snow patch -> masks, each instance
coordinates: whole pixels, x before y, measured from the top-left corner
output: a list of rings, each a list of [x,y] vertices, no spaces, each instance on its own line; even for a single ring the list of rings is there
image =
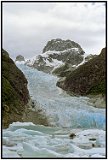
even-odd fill
[[[45,63],[46,61],[46,66],[48,66],[56,68],[64,64],[63,62],[56,59],[52,59],[52,62],[49,62],[46,58]]]
[[[40,55],[44,60],[46,62],[46,66],[57,67],[61,65],[62,64],[64,63],[61,61],[56,60],[58,59],[53,59],[52,57],[52,62],[49,62],[47,58],[50,56],[48,55],[54,55],[55,54],[60,55],[66,52],[75,51],[79,53],[79,48],[69,48],[71,49],[67,49],[62,51],[54,51],[56,50],[50,51],[50,50],[43,53],[39,55],[38,55],[26,60],[25,64],[27,64],[29,66],[33,66],[34,62],[37,61],[38,63],[39,57]]]
[[[64,50],[62,51],[57,51],[53,50],[53,51],[50,50],[45,52],[41,54],[39,54],[43,57],[48,57],[49,55],[58,54],[59,55],[66,52],[73,51],[79,52],[79,48],[71,48],[69,49]]]

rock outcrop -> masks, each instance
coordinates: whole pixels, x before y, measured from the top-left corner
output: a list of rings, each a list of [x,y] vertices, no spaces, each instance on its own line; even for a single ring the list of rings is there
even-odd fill
[[[94,58],[98,56],[97,55],[93,55],[91,54],[85,57],[85,62],[88,62],[89,60]]]
[[[73,72],[71,71],[75,71],[73,70],[78,69],[76,68],[83,64],[87,62],[91,59],[92,59],[98,55],[93,55],[91,54],[85,57],[84,55],[83,60],[80,64],[72,65],[70,64],[72,63],[68,63],[68,62],[63,65],[60,66],[56,68],[52,71],[52,73],[60,77],[67,77],[68,75],[69,74]]]
[[[2,118],[2,125],[4,128],[8,127],[9,124],[16,121],[22,121],[22,117],[25,109],[26,104],[28,103],[29,97],[29,93],[27,87],[27,83],[28,83],[23,73],[18,69],[13,61],[9,56],[8,52],[7,52],[4,50],[2,50]]]
[[[84,52],[80,45],[77,43],[73,41],[69,40],[56,39],[52,39],[52,40],[48,42],[46,46],[44,47],[43,52],[43,53],[37,56],[35,60],[34,59],[31,61],[29,60],[25,63],[29,66],[31,66],[38,69],[38,70],[43,71],[47,73],[53,72],[52,71],[53,69],[57,67],[65,64],[66,63],[70,64],[71,66],[80,64],[83,60]]]
[[[67,77],[68,75],[69,74],[77,68],[77,66],[75,65],[73,65],[66,63],[65,64],[60,66],[60,67],[55,68],[52,72],[52,74],[57,75],[59,77]]]
[[[103,48],[100,54],[100,55],[97,56],[91,59],[87,62],[80,66],[76,69],[68,74],[64,80],[61,79],[61,80],[57,82],[57,86],[58,86],[67,91],[71,93],[82,95],[95,94],[105,94],[106,90],[106,48]]]
[[[15,60],[16,61],[20,61],[18,62],[25,61],[24,57],[22,55],[18,55]]]

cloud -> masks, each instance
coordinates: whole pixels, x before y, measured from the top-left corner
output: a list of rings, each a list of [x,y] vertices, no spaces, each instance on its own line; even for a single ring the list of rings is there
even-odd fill
[[[31,57],[42,52],[44,46],[46,45],[47,41],[56,38],[70,39],[75,41],[79,43],[86,52],[87,53],[100,53],[101,48],[105,46],[105,6],[103,2],[89,3],[91,2],[85,3],[76,3],[78,2],[70,3],[56,3],[58,2],[52,3],[11,3],[5,2],[3,5],[3,47],[9,51],[11,56],[14,57],[18,54],[22,54],[26,57]]]

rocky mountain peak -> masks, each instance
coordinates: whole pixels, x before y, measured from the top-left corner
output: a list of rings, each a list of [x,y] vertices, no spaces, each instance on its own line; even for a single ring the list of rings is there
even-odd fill
[[[49,40],[43,50],[43,53],[49,51],[63,51],[68,49],[75,48],[79,49],[82,54],[84,54],[84,52],[79,44],[73,41],[69,40],[63,40],[58,38],[56,39],[52,39],[50,42]]]
[[[24,57],[21,55],[19,55],[17,56],[15,61],[25,61]]]
[[[76,65],[80,64],[83,60],[84,59],[83,54],[84,56],[84,52],[83,50],[79,44],[73,41],[69,40],[56,39],[52,39],[50,42],[49,40],[43,50],[43,53],[37,56],[36,59],[31,62],[32,61],[27,61],[26,63],[27,65],[35,68],[41,71],[43,71],[47,73],[52,73],[52,69],[53,70],[58,67],[65,64]]]

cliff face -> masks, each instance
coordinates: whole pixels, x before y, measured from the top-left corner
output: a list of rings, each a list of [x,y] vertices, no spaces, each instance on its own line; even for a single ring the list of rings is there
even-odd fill
[[[25,106],[28,102],[29,98],[29,93],[27,87],[27,81],[24,75],[17,67],[11,58],[10,58],[8,53],[4,50],[2,50],[2,117],[3,115],[2,126],[4,127],[8,127],[9,124],[15,121],[22,121],[23,111],[24,113]]]
[[[62,88],[67,91],[77,94],[81,95],[94,94],[105,94],[106,90],[106,48],[103,48],[100,54],[100,55],[97,56],[90,60],[84,64],[80,66],[75,70],[70,73],[66,76],[65,80],[59,81],[57,82],[57,86],[61,87]]]

